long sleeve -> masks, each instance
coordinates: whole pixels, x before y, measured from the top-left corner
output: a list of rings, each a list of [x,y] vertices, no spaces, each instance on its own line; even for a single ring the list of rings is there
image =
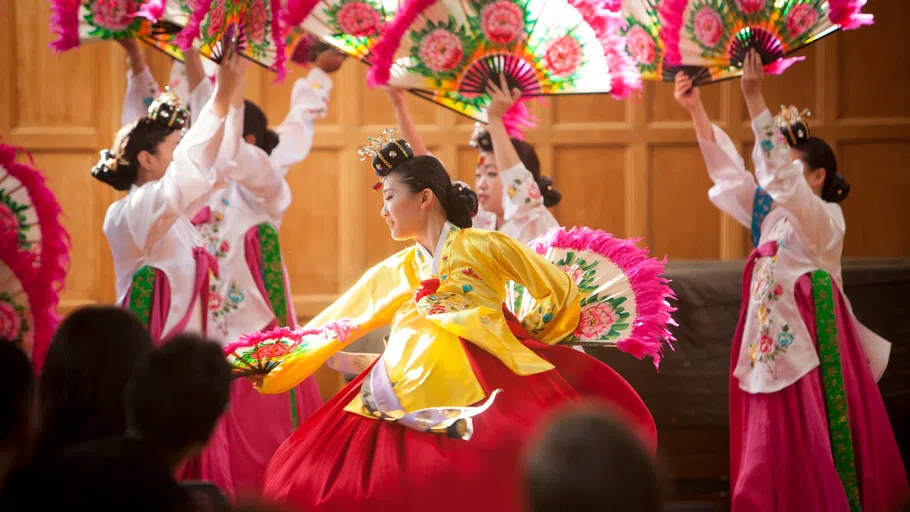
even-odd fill
[[[333,85],[332,79],[320,68],[313,68],[306,78],[297,80],[293,88],[291,99],[291,106],[289,112],[282,123],[275,129],[279,136],[279,145],[272,150],[271,159],[276,168],[285,176],[290,167],[306,158],[311,149],[314,135],[314,125],[317,118],[324,117],[327,110],[329,98]]]
[[[420,300],[418,307],[426,318],[441,328],[478,346],[496,357],[519,375],[531,375],[552,369],[552,365],[538,356],[515,337],[509,328],[501,309],[506,281],[510,280],[525,285],[545,310],[541,327],[533,334],[539,341],[555,344],[577,328],[580,310],[577,287],[567,275],[523,244],[506,235],[496,232],[474,232],[468,243],[470,259],[465,262],[470,271],[456,272],[446,280],[434,297]],[[474,286],[471,281],[478,278],[487,283],[489,287]]]
[[[503,184],[503,217],[504,223],[517,216],[526,215],[535,210],[540,209],[546,210],[539,188],[531,173],[520,160],[518,163],[500,172],[501,179]]]
[[[148,108],[151,103],[160,92],[159,86],[152,75],[150,70],[147,66],[142,73],[135,75],[130,71],[127,75],[127,86],[124,97],[122,114],[121,119],[121,127],[148,115]]]
[[[751,228],[753,203],[757,186],[754,177],[746,168],[743,160],[729,136],[716,125],[712,125],[715,142],[699,139],[699,144],[708,172],[713,184],[709,192],[709,197],[713,204],[722,211],[730,215],[738,222],[747,228]]]
[[[334,343],[319,347],[303,356],[295,357],[285,361],[265,376],[259,390],[264,393],[273,394],[285,392],[312,374],[333,355],[363,335],[381,326],[389,324],[400,306],[412,297],[418,280],[412,262],[414,248],[408,248],[394,255],[367,271],[356,284],[301,329],[305,330],[320,327],[335,321],[348,321],[353,328],[343,343]]]
[[[775,203],[786,211],[789,222],[799,237],[816,255],[823,256],[833,250],[839,251],[845,232],[845,220],[840,206],[834,203],[827,203],[812,191],[803,175],[803,162],[791,159],[790,149],[783,137],[774,126],[770,112],[765,110],[751,122],[756,139],[756,176],[760,185],[772,198]]]
[[[282,174],[275,166],[267,153],[260,148],[242,140],[243,128],[243,111],[239,111],[239,115],[233,117],[226,132],[229,136],[234,137],[239,146],[237,158],[237,165],[232,167],[228,177],[240,185],[242,194],[247,204],[255,210],[265,212],[276,220],[280,219],[291,203],[291,191]]]
[[[214,94],[214,84],[207,76],[190,92],[187,100],[187,104],[189,108],[191,117],[191,122],[195,123],[204,107]]]
[[[124,203],[123,217],[136,244],[142,251],[146,251],[160,240],[180,216],[192,216],[204,204],[217,182],[223,179],[236,159],[238,143],[225,135],[226,125],[231,122],[230,118],[239,114],[236,109],[231,108],[225,119],[216,117],[207,106],[201,115],[198,123],[190,129],[175,149],[173,161],[161,179],[144,185],[131,192]]]

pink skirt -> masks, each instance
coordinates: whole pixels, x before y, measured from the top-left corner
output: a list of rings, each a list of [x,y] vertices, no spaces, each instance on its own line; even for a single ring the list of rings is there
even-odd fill
[[[732,348],[730,390],[730,441],[732,512],[739,512],[814,512],[848,512],[850,508],[844,488],[835,467],[826,413],[826,403],[820,369],[816,368],[792,385],[775,393],[752,394],[742,391],[733,375],[742,343],[753,256],[744,273],[743,307]],[[897,509],[909,493],[906,473],[884,404],[864,354],[846,302],[835,286],[834,301],[840,354],[861,504],[863,512],[889,512]],[[795,296],[801,314],[814,343],[818,345],[811,280],[807,274],[796,283]]]

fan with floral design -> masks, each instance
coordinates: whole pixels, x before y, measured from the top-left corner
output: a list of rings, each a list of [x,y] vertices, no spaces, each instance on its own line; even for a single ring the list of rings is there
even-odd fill
[[[342,344],[356,327],[354,323],[348,320],[340,320],[318,328],[302,328],[294,330],[282,326],[270,331],[253,333],[227,345],[223,351],[232,368],[232,372],[235,377],[252,377],[266,375],[281,365],[294,361],[312,366],[305,374],[313,373],[335,352],[339,350],[338,344]]]
[[[0,336],[21,345],[31,356],[36,369],[40,369],[57,322],[54,310],[59,301],[58,293],[62,289],[68,265],[69,237],[60,222],[60,207],[41,174],[34,166],[29,154],[31,166],[16,161],[17,148],[0,143],[0,267]]]
[[[623,0],[622,5],[623,24],[621,32],[626,41],[627,49],[637,65],[643,79],[650,80],[674,80],[676,72],[683,71],[688,75],[697,79],[708,72],[707,68],[695,66],[670,66],[665,61],[666,48],[661,38],[662,25],[659,12],[660,0]]]
[[[399,7],[400,0],[289,0],[286,21],[288,25],[321,41],[350,56],[369,64],[371,60],[371,53],[383,29],[391,20]]]
[[[281,20],[285,13],[285,0],[152,0],[141,14],[156,21],[148,34],[140,36],[141,40],[180,61],[184,60],[183,51],[192,45],[198,49],[201,55],[217,63],[223,58],[225,43],[237,39],[240,53],[254,62],[277,73],[279,79],[285,75],[284,64],[287,58],[286,33]]]
[[[148,32],[151,22],[138,14],[147,2],[157,0],[53,0],[51,4],[51,16],[50,23],[51,31],[58,36],[49,46],[57,53],[78,47],[82,42],[129,38]]]
[[[852,29],[872,23],[872,15],[860,13],[864,0],[665,0],[659,9],[662,25],[661,36],[666,48],[666,64],[693,66],[706,70],[693,76],[695,85],[741,76],[743,61],[748,50],[756,49],[762,57],[766,73],[777,75],[804,57],[791,57],[792,53],[809,44],[842,29]]]
[[[676,298],[662,274],[666,263],[650,257],[647,250],[638,248],[635,240],[619,239],[608,233],[585,227],[574,227],[570,229],[557,228],[531,242],[530,246],[573,278],[580,292],[581,315],[577,329],[561,343],[585,346],[614,346],[639,358],[650,356],[658,365],[664,342],[668,343],[674,339],[668,328],[675,323],[670,315],[675,310],[667,301]],[[547,322],[547,312],[523,286],[510,281],[507,285],[506,306],[532,335]]]
[[[504,73],[509,88],[520,88],[523,97],[570,94],[610,94],[617,98],[625,98],[640,87],[640,75],[625,47],[620,31],[619,2],[597,0],[405,0],[373,50],[373,63],[369,78],[372,85],[389,85],[410,89],[417,94],[481,122],[486,122],[487,84]]]

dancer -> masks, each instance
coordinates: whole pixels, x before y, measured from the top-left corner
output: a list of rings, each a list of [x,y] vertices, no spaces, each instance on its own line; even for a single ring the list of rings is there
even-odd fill
[[[285,178],[290,167],[306,158],[312,145],[316,119],[325,115],[333,83],[329,74],[339,70],[345,56],[332,49],[319,54],[307,77],[299,79],[294,85],[289,113],[276,131],[269,130],[267,117],[256,104],[247,100],[244,104],[242,139],[236,167],[228,176],[227,186],[215,192],[192,220],[219,265],[219,275],[211,279],[208,318],[210,337],[221,342],[236,339],[247,333],[283,325],[297,325],[288,278],[281,254],[278,232],[284,213],[290,205],[291,193]],[[274,452],[296,427],[323,403],[315,379],[310,377],[282,396],[267,396],[257,393],[248,381],[238,380],[232,384],[230,408],[195,467],[182,476],[211,480],[228,494],[259,494],[266,465]],[[207,78],[198,52],[186,52],[186,78],[193,112],[206,103],[212,93],[211,83]],[[142,102],[143,88],[130,84],[124,102],[124,115]]]
[[[475,186],[479,200],[479,210],[473,221],[475,228],[500,231],[527,244],[548,231],[560,225],[548,208],[557,205],[561,199],[561,194],[553,187],[552,178],[540,175],[540,161],[532,145],[522,140],[509,137],[504,120],[508,112],[520,99],[520,90],[508,90],[504,76],[500,76],[499,86],[491,82],[488,89],[491,101],[487,111],[489,122],[486,130],[477,122],[470,144],[479,151],[476,172]],[[404,138],[412,142],[416,155],[430,155],[429,151],[417,132],[416,127],[406,107],[403,89],[388,88],[388,92]]]
[[[876,382],[884,372],[891,345],[858,323],[842,290],[841,267],[845,222],[840,203],[851,188],[838,172],[834,153],[825,141],[812,136],[807,121],[792,107],[773,120],[761,93],[763,71],[760,56],[753,50],[746,56],[741,84],[756,140],[753,156],[755,178],[747,171],[730,138],[709,120],[692,81],[682,73],[676,76],[675,99],[691,113],[708,170],[714,185],[708,194],[714,204],[752,231],[755,250],[749,258],[743,276],[743,304],[731,356],[731,482],[733,511],[855,511],[874,512],[895,510],[908,491],[905,471]]]
[[[102,158],[92,170],[93,177],[129,194],[109,206],[103,228],[113,255],[118,303],[132,310],[150,329],[153,339],[159,343],[168,336],[185,331],[206,333],[206,319],[203,306],[207,301],[209,275],[215,266],[190,222],[190,218],[205,202],[234,164],[239,144],[230,136],[229,127],[240,116],[241,85],[246,62],[229,47],[225,63],[219,71],[216,93],[200,114],[197,124],[181,138],[188,116],[172,94],[165,93],[149,106],[149,115],[121,128],[112,151],[102,151]]]
[[[471,229],[471,219],[478,207],[475,193],[463,185],[452,183],[443,165],[432,156],[415,156],[408,142],[390,135],[363,150],[382,180],[383,215],[394,240],[413,240],[417,243],[368,270],[359,282],[299,332],[321,325],[338,343],[311,345],[282,363],[258,383],[264,393],[282,393],[317,369],[330,355],[365,333],[388,323],[392,326],[387,348],[381,358],[311,417],[277,450],[265,476],[265,496],[292,503],[302,510],[424,510],[429,502],[438,510],[466,510],[482,503],[485,510],[524,511],[518,477],[522,443],[554,407],[583,400],[602,401],[615,408],[652,450],[656,439],[653,419],[637,394],[621,377],[599,361],[556,344],[579,325],[579,291],[572,278],[525,245],[501,233]],[[537,299],[545,313],[531,336],[503,306],[507,279],[523,284]],[[292,331],[281,330],[249,337],[258,340]]]

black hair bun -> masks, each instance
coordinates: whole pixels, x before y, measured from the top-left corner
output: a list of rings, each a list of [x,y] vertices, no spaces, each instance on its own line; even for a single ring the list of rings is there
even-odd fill
[[[544,206],[549,208],[558,204],[561,200],[561,193],[554,187],[552,178],[548,176],[543,176],[535,180],[538,186],[543,200]]]
[[[828,202],[840,203],[847,198],[851,189],[850,185],[845,178],[840,174],[838,174],[833,177],[831,181],[822,193],[822,199]]]
[[[91,172],[93,177],[111,186],[116,190],[121,191],[129,190],[135,179],[135,173],[130,173],[125,168],[122,172],[117,170],[120,168],[118,158],[110,151],[106,149],[100,152],[100,158],[98,163],[92,168]]]
[[[447,216],[452,223],[461,228],[472,227],[472,218],[477,214],[479,205],[477,194],[466,184],[462,182],[456,182],[451,185]]]
[[[279,135],[274,131],[270,129],[265,129],[262,142],[260,146],[267,154],[271,155],[271,154],[275,147],[277,147],[280,141]]]
[[[372,158],[372,166],[379,177],[385,177],[398,165],[409,159],[414,157],[414,152],[410,144],[405,139],[398,139],[384,145],[378,153]]]

